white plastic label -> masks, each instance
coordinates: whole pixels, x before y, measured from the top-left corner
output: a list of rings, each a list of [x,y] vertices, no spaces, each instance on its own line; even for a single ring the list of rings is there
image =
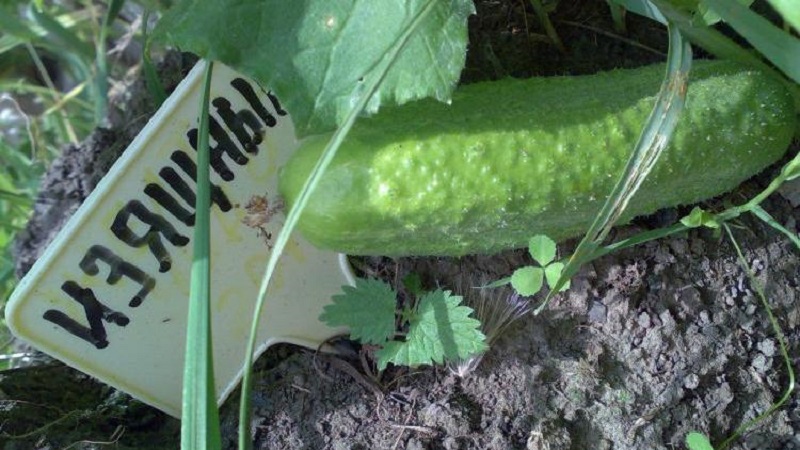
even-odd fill
[[[180,414],[183,361],[191,263],[196,167],[197,118],[205,63],[196,66],[145,127],[19,285],[7,306],[6,316],[11,332],[52,356],[176,417]],[[223,400],[239,381],[253,308],[263,270],[284,217],[277,195],[277,171],[298,144],[290,118],[273,94],[221,64],[215,64],[211,91],[210,130],[212,198],[211,213],[211,288],[215,373],[219,400]],[[343,284],[352,283],[352,275],[342,256],[318,250],[295,236],[282,257],[261,317],[258,354],[279,341],[314,347],[342,330],[330,329],[317,320],[323,308]]]

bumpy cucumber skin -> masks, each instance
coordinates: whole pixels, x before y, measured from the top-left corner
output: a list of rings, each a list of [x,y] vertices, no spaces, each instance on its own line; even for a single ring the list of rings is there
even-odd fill
[[[662,64],[633,70],[619,70],[590,76],[501,81],[469,85],[456,91],[451,105],[425,100],[387,110],[357,123],[316,189],[298,225],[305,239],[320,247],[354,255],[453,255],[488,253],[525,246],[530,236],[543,233],[559,241],[585,233],[618,178],[651,109],[665,69]],[[697,61],[693,66],[685,111],[671,143],[631,203],[620,222],[666,207],[692,203],[726,192],[781,157],[792,139],[795,116],[792,99],[780,82],[756,70],[729,63]],[[280,192],[290,206],[330,136],[309,137],[281,171]]]

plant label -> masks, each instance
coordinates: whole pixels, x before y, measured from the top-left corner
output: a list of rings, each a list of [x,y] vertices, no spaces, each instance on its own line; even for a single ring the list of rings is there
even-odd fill
[[[12,333],[46,353],[176,417],[180,415],[185,338],[195,215],[197,122],[205,63],[199,63],[165,102],[43,254],[18,287],[7,306],[6,318]],[[236,386],[240,378],[255,301],[266,262],[283,221],[284,213],[277,191],[278,170],[298,144],[290,117],[274,94],[221,64],[215,64],[210,100],[211,198],[211,283],[213,346],[218,397],[221,402]],[[271,287],[260,323],[258,354],[279,341],[314,347],[343,330],[329,328],[317,320],[324,307],[343,284],[352,284],[353,278],[344,256],[318,250],[296,235],[287,247]]]

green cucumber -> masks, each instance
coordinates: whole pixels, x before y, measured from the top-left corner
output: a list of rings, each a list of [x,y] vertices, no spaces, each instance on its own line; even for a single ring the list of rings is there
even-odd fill
[[[542,233],[558,240],[577,236],[586,231],[616,182],[652,108],[665,69],[662,64],[633,70],[618,70],[590,76],[545,78],[479,83],[457,89],[450,105],[427,100],[385,110],[356,124],[317,187],[297,225],[305,238],[319,247],[352,254],[371,255],[457,255],[492,252],[525,246],[530,236]],[[620,222],[670,206],[689,204],[726,192],[781,157],[792,139],[795,117],[792,99],[780,81],[762,72],[731,63],[697,61],[692,68],[686,106],[671,143],[631,203]],[[280,171],[280,193],[291,206],[331,135],[309,137]]]

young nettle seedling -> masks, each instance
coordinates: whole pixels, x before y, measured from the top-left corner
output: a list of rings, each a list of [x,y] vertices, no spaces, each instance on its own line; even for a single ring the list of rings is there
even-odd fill
[[[558,280],[564,268],[564,263],[559,261],[555,261],[556,251],[556,243],[548,237],[543,235],[538,235],[531,238],[528,246],[529,252],[533,259],[541,265],[539,266],[526,266],[516,269],[510,278],[510,282],[515,291],[523,296],[531,296],[540,291],[544,284],[545,279],[549,286],[554,286]],[[559,291],[565,291],[571,286],[568,280]]]
[[[480,330],[480,322],[471,316],[474,310],[462,305],[462,297],[440,289],[421,293],[413,307],[407,306],[398,311],[395,291],[387,284],[379,280],[358,278],[354,286],[343,286],[344,293],[333,297],[333,303],[325,307],[319,319],[331,326],[345,326],[350,328],[352,339],[380,347],[376,353],[378,369],[383,371],[390,362],[397,365],[416,366],[465,359],[486,349],[485,336]],[[398,326],[405,330],[407,324],[407,330],[404,335],[398,332]]]

